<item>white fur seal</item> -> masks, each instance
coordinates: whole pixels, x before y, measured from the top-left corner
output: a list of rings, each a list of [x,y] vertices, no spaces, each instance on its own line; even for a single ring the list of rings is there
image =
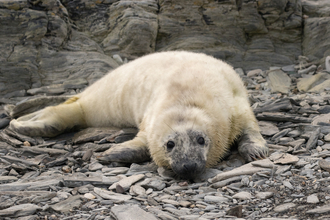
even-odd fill
[[[189,179],[202,172],[207,167],[214,166],[222,158],[233,142],[237,140],[240,154],[248,161],[266,157],[269,152],[265,141],[261,136],[257,122],[248,101],[247,92],[241,80],[232,67],[221,61],[207,55],[189,52],[161,52],[142,57],[117,68],[90,86],[83,92],[71,98],[62,104],[46,108],[11,121],[10,128],[20,133],[32,136],[42,136],[46,137],[55,136],[74,127],[98,127],[105,126],[128,127],[136,127],[140,130],[134,139],[112,147],[103,154],[104,158],[110,161],[125,162],[142,162],[151,157],[157,165],[171,168],[175,173],[183,178]]]

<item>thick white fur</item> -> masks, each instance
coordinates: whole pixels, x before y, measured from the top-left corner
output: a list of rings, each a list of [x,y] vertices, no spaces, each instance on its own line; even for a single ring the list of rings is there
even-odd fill
[[[259,129],[255,118],[248,102],[247,93],[241,80],[232,67],[221,61],[206,55],[187,52],[163,52],[145,56],[120,67],[103,77],[74,98],[75,100],[58,106],[51,110],[61,118],[60,129],[72,127],[78,125],[85,127],[115,126],[122,127],[138,127],[140,131],[135,139],[127,143],[139,147],[148,146],[152,158],[160,166],[169,166],[170,161],[166,154],[164,146],[167,136],[174,131],[183,131],[191,128],[205,132],[212,141],[207,154],[207,166],[212,166],[222,157],[229,146],[241,133],[253,134],[257,141],[264,145],[263,140],[259,133]],[[23,121],[19,119],[12,122],[12,128],[24,126]],[[70,108],[68,112],[59,108]],[[45,118],[41,123],[46,123]]]
[[[258,130],[257,123],[249,105],[246,90],[240,78],[228,64],[206,55],[186,52],[166,52],[149,55],[134,61],[115,70],[85,90],[79,97],[79,102],[84,112],[87,126],[106,126],[110,124],[116,126],[137,126],[141,132],[145,132],[146,140],[153,158],[159,165],[168,166],[165,149],[163,147],[163,139],[173,130],[186,129],[190,126],[195,129],[199,128],[203,131],[207,131],[212,141],[212,146],[209,152],[208,165],[214,165],[224,154],[228,147],[241,132],[243,128],[247,129]],[[192,124],[182,124],[183,128],[178,128],[178,113],[188,121]]]

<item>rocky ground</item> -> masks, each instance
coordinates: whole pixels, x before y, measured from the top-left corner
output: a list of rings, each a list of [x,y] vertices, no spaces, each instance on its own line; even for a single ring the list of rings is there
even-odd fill
[[[330,218],[330,156],[330,114],[329,74],[316,66],[302,63],[298,66],[288,66],[277,68],[271,68],[267,71],[255,70],[244,73],[242,69],[236,69],[243,79],[249,91],[251,102],[260,125],[262,133],[268,143],[270,150],[269,158],[245,164],[235,150],[216,167],[209,169],[200,177],[192,181],[188,181],[175,179],[170,171],[159,168],[152,162],[141,164],[121,164],[117,163],[103,164],[97,160],[98,155],[114,144],[133,138],[136,133],[135,129],[98,128],[88,129],[75,133],[67,133],[52,139],[33,138],[14,133],[6,129],[9,121],[5,105],[16,104],[23,106],[27,98],[32,98],[41,94],[48,95],[60,94],[64,97],[78,92],[87,86],[85,81],[73,80],[60,85],[37,88],[23,93],[11,94],[0,99],[0,196],[0,219],[10,219],[31,220],[38,219],[53,220],[84,219],[93,220],[160,219],[164,220],[179,219],[185,220],[200,219],[326,219]]]

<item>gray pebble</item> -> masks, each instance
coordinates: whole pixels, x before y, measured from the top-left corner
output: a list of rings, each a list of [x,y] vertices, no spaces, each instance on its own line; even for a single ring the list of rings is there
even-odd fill
[[[267,199],[271,198],[274,194],[273,192],[258,192],[257,194],[256,192],[256,197],[260,199]]]
[[[68,212],[73,209],[79,207],[82,203],[82,199],[83,197],[79,195],[75,196],[71,196],[69,197],[65,200],[59,202],[55,204],[50,206],[50,208],[54,210],[54,211],[67,213]]]
[[[225,197],[221,196],[205,196],[204,199],[205,202],[210,203],[224,203],[229,201],[229,199]]]
[[[288,188],[292,190],[293,188],[294,190],[294,188],[290,182],[288,181],[283,181],[283,185]]]
[[[315,194],[311,194],[313,195],[309,195],[307,198],[307,203],[315,204],[320,202],[319,201],[319,200],[317,195]]]
[[[36,211],[41,210],[41,207],[37,206],[39,205],[31,204],[22,204],[20,205],[15,205],[10,207],[6,209],[0,210],[0,217],[19,217],[29,215],[33,215]]]
[[[148,178],[146,179],[142,182],[141,183],[140,185],[145,188],[147,189],[149,188],[153,188],[151,189],[159,191],[165,188],[166,186],[166,184],[162,181],[158,179],[152,178]]]
[[[117,182],[113,184],[109,187],[109,190],[113,190],[117,188],[115,187],[118,185],[123,188],[124,191],[130,190],[129,189],[133,183],[137,182],[145,177],[145,175],[143,174],[136,174],[138,175],[133,175],[129,177],[126,177]]]
[[[284,212],[290,210],[292,208],[296,207],[297,205],[293,203],[284,203],[286,204],[282,204],[275,207],[274,210],[276,212]]]
[[[152,220],[157,220],[157,218],[152,214],[147,212],[142,209],[137,205],[116,205],[118,206],[114,206],[111,208],[111,212],[113,215],[118,220],[125,220],[129,219],[140,220],[147,220],[145,219]]]
[[[252,198],[252,197],[251,193],[247,192],[240,192],[232,196],[234,199],[244,200],[248,200]]]
[[[9,125],[10,119],[8,118],[0,118],[0,129],[2,129]]]
[[[327,205],[324,205],[320,207],[319,207],[306,211],[307,214],[319,214],[328,213],[330,210],[330,206],[329,204],[325,204]]]
[[[94,191],[95,193],[104,199],[111,200],[113,200],[115,202],[122,202],[130,200],[133,197],[129,195],[125,195],[117,193],[116,193],[109,191],[96,187],[95,186]]]
[[[89,168],[90,172],[91,171],[101,170],[103,167],[103,165],[97,162],[93,162],[95,163],[91,163],[88,168]]]

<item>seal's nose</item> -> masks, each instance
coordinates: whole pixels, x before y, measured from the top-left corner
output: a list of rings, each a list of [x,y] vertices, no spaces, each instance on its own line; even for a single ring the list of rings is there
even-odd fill
[[[203,171],[205,166],[203,165],[198,166],[198,162],[194,161],[188,161],[182,162],[181,160],[181,163],[179,163],[174,166],[172,164],[172,168],[175,173],[181,177],[179,178],[190,180],[194,178]]]
[[[198,170],[196,170],[197,166],[197,163],[195,162],[187,162],[189,163],[186,163],[183,165],[183,169],[188,173],[194,173]]]
[[[182,166],[180,174],[179,174],[181,177],[182,178],[190,180],[192,179],[201,172],[201,169],[199,169],[198,164],[195,162],[185,162],[187,163],[183,163]]]

